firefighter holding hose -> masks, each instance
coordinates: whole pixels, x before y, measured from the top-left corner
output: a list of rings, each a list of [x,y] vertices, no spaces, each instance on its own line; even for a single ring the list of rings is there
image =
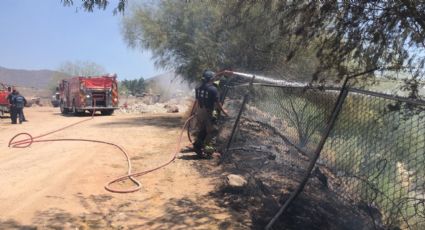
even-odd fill
[[[196,100],[194,106],[196,119],[197,119],[198,128],[194,145],[194,150],[198,156],[205,157],[210,156],[214,152],[214,148],[211,142],[213,138],[215,133],[217,132],[217,128],[215,127],[213,113],[216,108],[224,115],[228,116],[227,111],[223,107],[220,101],[220,96],[217,88],[214,84],[215,73],[209,70],[204,70],[202,77],[202,82],[200,86],[196,88]]]

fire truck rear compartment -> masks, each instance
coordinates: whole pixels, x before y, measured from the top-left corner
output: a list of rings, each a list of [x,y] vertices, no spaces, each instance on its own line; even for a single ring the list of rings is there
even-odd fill
[[[96,101],[96,107],[104,107],[108,106],[106,104],[106,92],[92,92],[92,98],[93,98],[92,102],[92,106],[94,106],[94,101]]]

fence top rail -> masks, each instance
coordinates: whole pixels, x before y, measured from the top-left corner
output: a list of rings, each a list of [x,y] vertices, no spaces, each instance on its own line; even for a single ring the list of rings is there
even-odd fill
[[[391,95],[383,93],[375,92],[367,90],[355,88],[351,88],[350,86],[349,91],[353,92],[370,96],[378,97],[387,99],[394,100],[407,103],[421,106],[425,106],[425,100],[403,97],[395,95]]]
[[[409,98],[395,95],[391,95],[383,93],[377,92],[351,87],[349,87],[348,90],[350,92],[376,97],[392,100],[403,102],[407,103],[421,106],[425,106],[425,100]],[[284,85],[280,84],[260,83],[253,83],[254,86],[268,87],[275,88],[298,89],[303,89],[307,90],[310,89],[314,90],[331,91],[340,91],[342,87],[330,86],[318,86],[310,85],[302,86]],[[239,85],[229,86],[230,88],[245,87],[249,85],[244,83]]]

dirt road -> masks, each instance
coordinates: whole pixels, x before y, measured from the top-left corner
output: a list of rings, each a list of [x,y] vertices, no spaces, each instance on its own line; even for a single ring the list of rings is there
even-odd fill
[[[127,168],[124,156],[111,146],[81,142],[36,143],[25,149],[8,148],[7,143],[11,137],[20,132],[28,132],[36,135],[44,133],[86,118],[88,117],[65,117],[59,114],[57,109],[45,107],[25,109],[28,122],[21,125],[10,125],[8,119],[1,119],[0,127],[0,229],[157,229],[210,229],[239,228],[232,225],[232,214],[227,210],[218,206],[208,195],[216,187],[219,177],[204,177],[196,165],[202,164],[209,165],[204,170],[215,170],[210,161],[201,161],[190,158],[178,159],[170,165],[160,170],[139,178],[143,187],[140,191],[129,194],[116,194],[108,192],[104,189],[104,184],[116,177],[126,173]],[[52,135],[48,138],[84,138],[111,141],[123,147],[130,153],[134,171],[139,171],[158,165],[167,160],[175,147],[182,120],[180,115],[161,114],[133,115],[116,114],[112,116],[97,116],[95,119]]]

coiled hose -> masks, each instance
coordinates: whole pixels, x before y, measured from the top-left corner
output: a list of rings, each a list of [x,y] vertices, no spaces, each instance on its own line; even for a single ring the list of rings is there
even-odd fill
[[[128,153],[120,146],[111,142],[90,139],[76,138],[47,139],[40,139],[40,138],[62,131],[66,129],[91,120],[94,119],[95,110],[93,110],[91,117],[77,122],[56,130],[37,136],[33,137],[30,133],[24,132],[16,134],[15,136],[11,138],[8,144],[8,147],[15,148],[26,148],[30,146],[34,143],[49,142],[72,141],[85,142],[98,143],[112,146],[118,149],[125,156],[127,163],[128,169],[126,175],[118,177],[107,183],[104,187],[107,191],[115,193],[129,193],[137,191],[141,189],[141,184],[135,177],[141,176],[157,170],[166,166],[173,162],[180,151],[182,141],[184,132],[188,126],[189,122],[193,119],[194,116],[190,116],[185,122],[181,130],[176,147],[175,151],[171,154],[169,160],[162,164],[153,168],[139,172],[132,172],[132,167],[131,160]],[[111,187],[114,183],[123,181],[129,179],[135,184],[132,188],[126,189],[115,189]],[[17,138],[21,136],[27,136],[26,139],[14,141]]]

